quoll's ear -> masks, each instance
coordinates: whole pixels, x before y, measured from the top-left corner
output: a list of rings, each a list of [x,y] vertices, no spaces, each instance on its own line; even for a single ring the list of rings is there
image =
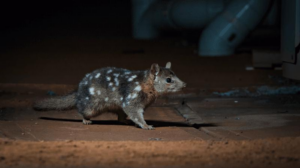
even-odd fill
[[[150,70],[152,75],[153,75],[157,76],[160,70],[160,68],[158,64],[155,63],[151,65],[151,70]]]
[[[170,69],[171,67],[171,62],[167,62],[167,63],[165,68]]]

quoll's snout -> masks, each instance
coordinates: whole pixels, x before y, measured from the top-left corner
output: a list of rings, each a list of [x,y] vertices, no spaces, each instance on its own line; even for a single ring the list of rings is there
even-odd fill
[[[185,88],[187,84],[184,82],[182,82],[182,85],[181,90]]]

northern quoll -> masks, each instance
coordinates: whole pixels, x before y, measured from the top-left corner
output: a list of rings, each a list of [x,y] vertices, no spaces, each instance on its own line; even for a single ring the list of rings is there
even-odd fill
[[[143,114],[146,108],[153,103],[158,96],[170,92],[175,92],[180,90],[187,85],[177,77],[171,69],[171,64],[169,61],[165,67],[161,67],[157,64],[153,64],[149,70],[141,71],[131,71],[119,68],[109,67],[96,70],[86,75],[80,83],[76,91],[68,95],[43,100],[35,103],[33,107],[37,110],[58,110],[69,109],[76,106],[83,119],[83,124],[92,124],[91,118],[95,117],[105,112],[113,112],[117,114],[119,122],[127,123],[127,116],[136,124],[143,129],[154,129],[154,127],[146,123],[144,119]]]

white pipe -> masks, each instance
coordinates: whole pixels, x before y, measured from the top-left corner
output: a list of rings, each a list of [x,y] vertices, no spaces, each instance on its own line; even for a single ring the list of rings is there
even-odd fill
[[[213,20],[204,30],[202,33],[199,44],[199,50],[198,54],[204,56],[220,56],[229,55],[233,54],[236,47],[243,41],[250,31],[254,29],[261,20],[265,14],[270,4],[270,0],[233,0],[220,15]]]
[[[132,0],[133,10],[133,36],[137,39],[151,39],[159,37],[162,29],[200,29],[206,27],[201,36],[199,44],[199,55],[216,56],[228,55],[233,54],[236,46],[241,43],[243,39],[247,36],[250,31],[254,29],[263,17],[269,6],[271,0],[189,0]]]
[[[201,29],[210,22],[210,20],[223,11],[225,4],[225,0],[166,0],[132,0],[133,8],[133,34],[134,38],[139,39],[151,39],[159,37],[161,30],[166,29]]]

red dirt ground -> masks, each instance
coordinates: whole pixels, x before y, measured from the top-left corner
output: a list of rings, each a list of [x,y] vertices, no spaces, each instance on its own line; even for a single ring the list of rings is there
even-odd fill
[[[54,142],[34,142],[1,140],[0,143],[0,164],[2,168],[5,167],[300,167],[300,137],[297,138],[285,138],[243,141],[164,141],[158,142],[124,141],[120,142],[98,141],[76,141]]]

